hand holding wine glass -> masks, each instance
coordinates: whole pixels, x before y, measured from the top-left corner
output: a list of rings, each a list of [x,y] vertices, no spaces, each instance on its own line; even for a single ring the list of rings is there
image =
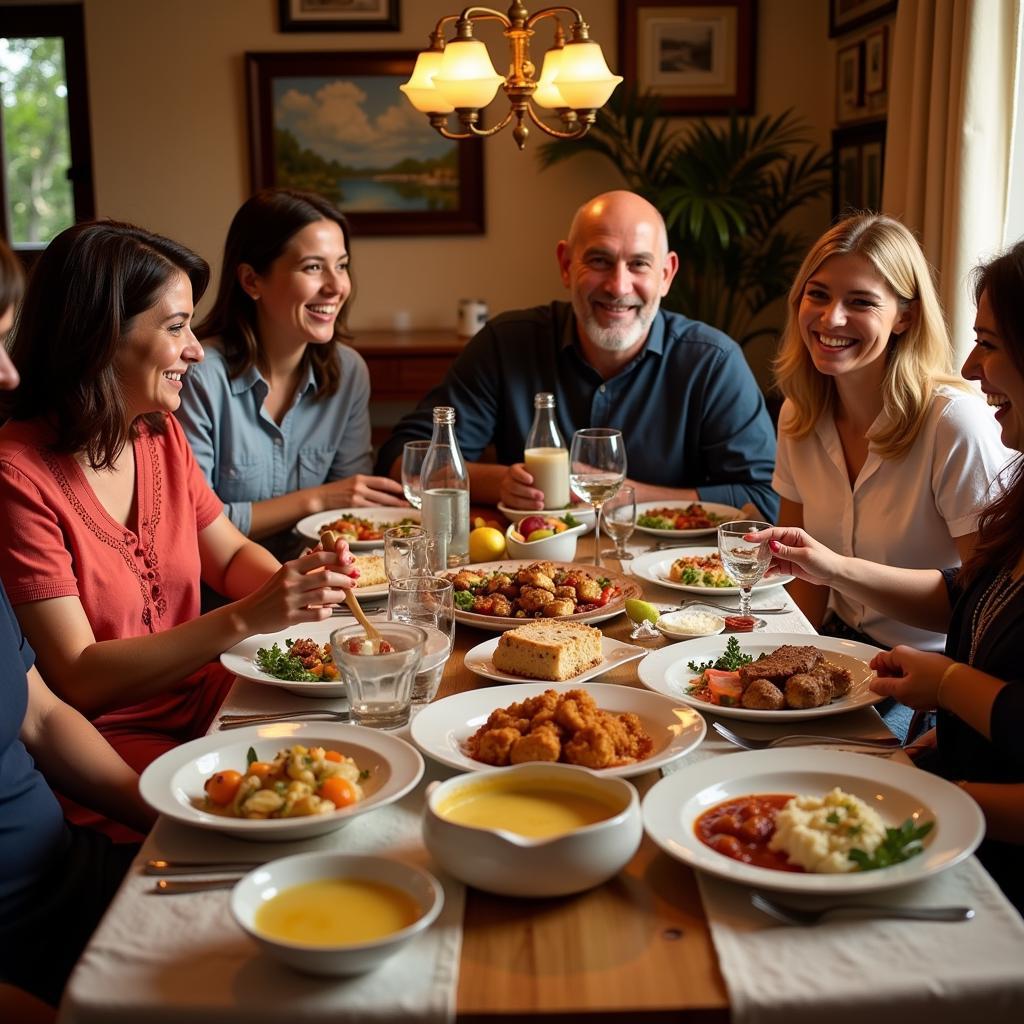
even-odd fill
[[[627,461],[625,447],[621,431],[610,428],[586,428],[575,432],[570,449],[570,485],[574,493],[595,507],[595,565],[600,567],[600,530],[602,505],[618,491],[626,477]]]
[[[750,617],[751,588],[762,578],[772,558],[772,554],[767,540],[761,543],[745,540],[746,535],[771,528],[767,523],[749,520],[740,520],[723,523],[718,528],[718,544],[721,560],[727,573],[737,584],[740,590],[740,617]]]

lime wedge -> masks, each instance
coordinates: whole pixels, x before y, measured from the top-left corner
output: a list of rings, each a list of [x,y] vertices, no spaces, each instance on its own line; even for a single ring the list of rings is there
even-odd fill
[[[633,622],[638,624],[646,620],[655,623],[661,614],[657,608],[651,603],[639,599],[631,598],[625,601],[625,608],[628,618]]]

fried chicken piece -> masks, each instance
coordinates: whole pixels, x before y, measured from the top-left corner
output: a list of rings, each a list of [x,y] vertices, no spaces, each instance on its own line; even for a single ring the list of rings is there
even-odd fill
[[[553,617],[568,616],[574,614],[576,607],[575,601],[571,599],[556,599],[547,603],[542,609],[542,615],[545,617]]]
[[[550,591],[542,588],[530,586],[523,586],[518,601],[519,607],[525,612],[530,615],[541,610],[554,599],[553,589]]]
[[[589,726],[599,719],[600,714],[592,696],[588,692],[578,689],[566,691],[557,707],[555,717],[557,723],[572,733]]]
[[[575,588],[579,601],[584,602],[598,600],[601,595],[602,589],[595,579],[587,578],[582,578],[576,583]]]
[[[843,696],[849,692],[853,682],[852,673],[847,669],[825,660],[815,671],[819,673],[827,672],[830,681],[832,685],[832,699]]]
[[[510,753],[514,745],[522,738],[519,730],[512,728],[488,729],[479,731],[471,737],[469,745],[472,757],[476,760],[495,766],[507,766],[510,762]]]
[[[593,769],[608,768],[616,759],[615,743],[613,737],[603,725],[596,723],[579,729],[563,748],[564,759],[569,763]]]
[[[785,704],[785,699],[781,690],[773,683],[766,679],[756,679],[744,690],[741,700],[742,707],[754,710],[781,710]]]
[[[512,616],[512,606],[508,598],[499,592],[485,596],[478,596],[474,598],[472,611],[477,614],[507,617]]]
[[[484,582],[484,577],[468,570],[461,570],[456,574],[450,578],[453,583],[454,590],[459,591],[471,590]]]
[[[536,588],[548,591],[549,595],[553,595],[556,588],[553,580],[545,573],[533,567],[529,567],[518,571],[516,581],[521,587],[526,588]]]
[[[653,741],[636,714],[629,712],[614,715],[604,712],[603,717],[605,727],[613,738],[616,752],[616,763],[621,764],[641,760],[649,755],[653,748]]]
[[[785,683],[785,698],[786,706],[796,709],[802,709],[820,707],[830,702],[832,698],[832,685],[830,679],[816,673],[799,673],[790,677]]]
[[[575,588],[571,586],[557,585],[554,594],[555,598],[559,600],[570,600],[574,602],[576,601],[577,596]]]
[[[513,745],[510,752],[510,763],[517,764],[532,761],[557,762],[561,754],[561,737],[551,722],[542,724],[527,735],[520,738]]]

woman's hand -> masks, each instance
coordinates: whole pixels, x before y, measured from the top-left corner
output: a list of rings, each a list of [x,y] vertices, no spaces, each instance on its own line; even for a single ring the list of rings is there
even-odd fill
[[[840,556],[798,527],[774,527],[767,530],[754,532],[748,535],[751,539],[762,543],[767,539],[773,558],[766,575],[792,575],[816,585],[829,586],[837,571]]]
[[[317,488],[324,503],[323,509],[377,506],[408,506],[400,483],[386,477],[358,474],[357,475],[324,484]]]
[[[524,463],[516,463],[509,467],[500,484],[500,502],[509,507],[517,509],[543,509],[544,493],[533,485],[533,476],[527,472]]]
[[[892,697],[912,709],[933,710],[939,706],[938,693],[945,671],[954,663],[952,659],[934,652],[925,652],[903,645],[898,645],[888,652],[881,652],[872,659],[870,666],[878,674],[869,687],[873,692],[886,697]]]

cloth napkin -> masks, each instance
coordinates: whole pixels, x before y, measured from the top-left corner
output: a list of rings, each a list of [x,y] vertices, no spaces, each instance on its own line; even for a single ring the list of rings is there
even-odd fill
[[[403,1020],[439,1024],[454,1020],[465,890],[461,884],[437,871],[422,845],[420,824],[427,778],[401,801],[362,816],[329,835],[292,843],[249,843],[161,819],[148,838],[137,861],[70,980],[59,1018],[61,1024],[161,1024],[186,1020],[191,1024],[250,1024],[311,1021],[362,1022]],[[443,882],[446,905],[436,923],[373,972],[352,978],[304,977],[265,955],[234,921],[229,908],[230,890],[171,896],[149,895],[155,880],[139,873],[144,859],[267,860],[313,850],[378,853],[427,868]]]

